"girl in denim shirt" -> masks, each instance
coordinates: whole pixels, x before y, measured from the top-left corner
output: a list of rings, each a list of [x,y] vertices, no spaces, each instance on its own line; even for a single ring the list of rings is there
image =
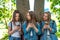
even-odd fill
[[[41,23],[42,23],[42,27],[41,25],[42,29],[42,35],[40,40],[58,40],[56,35],[54,34],[57,32],[57,28],[55,27],[57,27],[55,21],[51,20],[51,17],[50,12],[45,12],[43,15],[43,19]]]
[[[22,24],[23,31],[24,33],[24,39],[27,40],[38,40],[38,36],[36,35],[40,35],[41,31],[40,33],[40,26],[38,22],[37,23],[36,18],[34,12],[30,11],[30,12],[26,14],[26,16],[27,20]]]

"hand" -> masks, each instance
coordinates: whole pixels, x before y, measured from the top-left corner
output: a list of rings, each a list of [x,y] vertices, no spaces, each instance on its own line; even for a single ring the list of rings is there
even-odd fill
[[[27,27],[32,28],[33,26],[32,22],[31,24],[30,22]]]
[[[51,32],[52,28],[48,25],[47,24],[47,30],[48,28]]]
[[[30,30],[28,29],[31,28],[30,22],[27,26],[26,31]]]
[[[33,24],[31,24],[33,29],[34,28],[37,27]]]
[[[49,25],[44,25],[43,29],[47,29]]]
[[[49,28],[50,32],[52,29],[53,28]]]
[[[21,29],[17,30],[20,32],[21,32]]]
[[[21,27],[15,26],[14,30],[19,30],[20,28]]]
[[[44,25],[42,29],[42,32],[45,31],[43,30],[48,28],[48,25]]]
[[[32,23],[32,27],[37,33],[38,31],[37,27],[33,24]]]

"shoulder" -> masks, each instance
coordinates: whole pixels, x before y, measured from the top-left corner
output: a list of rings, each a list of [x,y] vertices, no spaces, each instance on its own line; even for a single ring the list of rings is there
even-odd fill
[[[23,24],[26,24],[28,22],[24,21]]]
[[[52,20],[49,22],[54,23],[55,23],[55,20]]]
[[[8,24],[8,25],[10,28],[12,24],[11,20]]]
[[[22,25],[22,28],[25,29],[27,24],[26,23],[28,22],[24,21]]]
[[[36,22],[36,25],[39,26],[40,26],[39,22]]]
[[[25,20],[22,25],[23,26],[27,24],[27,22]]]
[[[36,22],[36,24],[39,24],[39,22]]]
[[[11,22],[11,21],[7,23],[9,24],[13,23]]]

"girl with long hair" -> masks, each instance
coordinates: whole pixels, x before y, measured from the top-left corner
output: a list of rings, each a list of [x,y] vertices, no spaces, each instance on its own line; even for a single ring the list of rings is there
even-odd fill
[[[33,11],[31,11],[27,13],[26,16],[26,21],[22,24],[24,35],[24,39],[27,40],[38,40],[38,36],[36,35],[40,35],[40,26],[36,19],[36,17]]]
[[[41,25],[42,29],[42,35],[40,40],[58,40],[56,35],[54,34],[57,32],[57,28],[55,27],[57,27],[55,21],[51,19],[51,13],[49,12],[44,12],[43,16],[42,17],[42,23],[41,21],[42,25],[41,23],[42,27]]]
[[[21,28],[22,16],[20,12],[18,11],[20,10],[15,10],[13,13],[12,21],[10,23],[9,21],[8,28],[9,40],[21,40],[21,35],[20,37],[21,33]]]

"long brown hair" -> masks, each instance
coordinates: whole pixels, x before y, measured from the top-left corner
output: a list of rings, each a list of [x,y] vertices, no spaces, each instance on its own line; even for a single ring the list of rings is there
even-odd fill
[[[27,23],[32,22],[36,25],[37,20],[36,17],[35,13],[32,11],[30,11],[29,14],[31,18],[30,22],[28,19],[27,22]]]
[[[22,16],[22,14],[18,11],[20,10],[15,10],[13,13],[12,21],[15,25],[16,20],[15,17],[18,12],[19,16],[19,20],[17,21],[22,22],[23,21]]]
[[[50,22],[51,18],[51,14],[48,10],[48,12],[44,12],[43,15],[44,17],[44,14],[48,14],[48,20],[46,21]]]

